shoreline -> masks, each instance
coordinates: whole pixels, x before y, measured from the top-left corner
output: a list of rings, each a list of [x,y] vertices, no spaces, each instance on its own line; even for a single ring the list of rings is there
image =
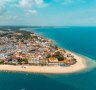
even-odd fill
[[[74,72],[79,72],[79,71],[85,70],[87,68],[86,58],[83,58],[82,56],[79,55],[72,52],[71,51],[64,49],[66,51],[67,54],[65,55],[66,58],[68,57],[70,58],[70,55],[68,56],[68,54],[71,54],[73,57],[71,57],[71,59],[69,59],[69,61],[67,63],[69,63],[70,64],[70,62],[73,62],[71,60],[75,58],[77,62],[74,64],[69,66],[60,66],[58,65],[58,66],[54,66],[58,64],[55,64],[53,66],[32,66],[32,65],[27,65],[28,63],[32,63],[33,61],[32,60],[35,60],[37,57],[40,58],[37,61],[39,60],[40,61],[41,60],[42,61],[42,60],[45,60],[44,55],[46,57],[46,55],[44,54],[45,51],[48,54],[50,52],[52,55],[51,54],[49,58],[52,58],[50,60],[51,63],[57,62],[56,63],[59,62],[59,59],[60,59],[61,54],[59,54],[57,53],[59,57],[59,59],[58,58],[56,58],[56,55],[55,55],[56,53],[55,52],[56,50],[59,50],[57,48],[59,48],[59,47],[56,48],[55,46],[54,47],[51,47],[50,45],[52,45],[52,43],[54,44],[56,44],[56,42],[54,42],[54,40],[48,38],[44,39],[45,37],[39,36],[37,35],[38,38],[39,38],[36,43],[32,38],[32,42],[30,42],[30,39],[28,39],[29,40],[29,42],[26,43],[29,43],[30,49],[28,49],[28,52],[26,52],[27,49],[26,50],[24,50],[24,52],[29,53],[30,52],[30,54],[27,55],[26,54],[25,55],[21,51],[23,50],[21,48],[25,48],[26,47],[27,48],[28,48],[27,45],[24,43],[22,44],[22,43],[19,43],[19,44],[17,43],[18,44],[18,48],[21,50],[20,52],[17,52],[13,54],[13,57],[10,55],[9,59],[10,58],[13,59],[11,62],[14,62],[15,59],[15,64],[17,59],[18,60],[19,61],[19,64],[15,66],[15,65],[8,65],[6,64],[4,65],[4,64],[2,64],[0,65],[0,71],[11,71],[11,72],[29,72],[29,73],[49,73],[49,74],[64,74],[64,73],[74,73]],[[40,50],[37,49],[37,51],[39,51],[39,53],[38,54],[33,54],[33,51],[35,50],[35,47],[31,47],[31,44],[34,42],[34,45],[37,46],[39,49],[40,47],[44,49]],[[23,60],[21,59],[21,60],[18,60],[18,58],[15,58],[19,56],[19,58],[25,58],[26,59],[26,58],[29,59],[30,61],[28,62],[28,60]],[[42,47],[41,46],[38,46],[38,43],[41,43],[41,42],[38,42],[39,39],[43,42],[41,45],[42,45]],[[61,52],[63,56],[65,54],[64,51],[62,51],[63,49],[61,49],[61,51],[59,51],[59,53]],[[20,35],[24,35],[25,34],[25,32],[22,32],[22,33],[16,33]],[[26,65],[19,65],[21,63],[27,62],[27,64]],[[30,35],[30,37],[35,35],[34,34],[30,34],[28,33],[28,35],[27,36]],[[41,51],[43,50],[43,54],[39,54],[39,53],[42,53]],[[50,48],[45,47],[47,45],[49,47],[50,46]],[[7,60],[8,62],[10,62],[10,59]],[[22,46],[22,45],[25,46],[25,47],[19,47]],[[55,56],[52,57],[52,55],[55,55]],[[32,53],[30,52],[30,50],[32,51]],[[31,48],[34,48],[31,50]],[[31,57],[33,55],[34,57]],[[48,63],[48,60],[47,60],[47,63]],[[46,39],[48,39],[47,41]],[[19,50],[16,48],[17,50]],[[53,52],[51,52],[53,50]],[[65,60],[65,62],[67,61]],[[15,38],[18,41],[17,39]],[[6,59],[5,59],[6,62]],[[64,65],[64,62],[63,62]],[[14,34],[13,35],[14,36]],[[49,40],[51,40],[49,41]],[[20,42],[22,42],[20,41]],[[48,49],[50,49],[48,50]],[[15,56],[17,56],[15,57]],[[73,57],[75,57],[73,58]],[[52,61],[53,60],[53,62]],[[31,32],[30,32],[31,33]],[[43,38],[43,39],[42,39]],[[45,40],[45,41],[44,41]],[[26,42],[26,41],[25,41]],[[52,42],[51,41],[52,41]],[[38,43],[37,43],[38,42]],[[45,43],[45,44],[44,43]],[[44,45],[43,45],[44,44]],[[46,49],[45,49],[46,48]],[[20,52],[21,52],[21,53]],[[55,53],[55,54],[54,54]],[[63,57],[64,57],[64,56]],[[54,57],[54,58],[53,58]],[[64,58],[63,58],[64,59]],[[8,61],[9,60],[9,61]],[[4,63],[4,62],[3,62]],[[61,63],[61,62],[60,62]],[[65,65],[66,65],[66,64]]]
[[[74,56],[77,60],[78,61],[74,64],[70,66],[34,66],[24,65],[24,67],[21,66],[23,65],[12,66],[14,65],[0,65],[0,71],[13,72],[22,72],[31,73],[35,73],[50,74],[66,74],[79,72],[85,70],[87,67],[86,59],[79,55],[73,53],[67,50],[67,52],[71,53],[73,56],[74,54]]]

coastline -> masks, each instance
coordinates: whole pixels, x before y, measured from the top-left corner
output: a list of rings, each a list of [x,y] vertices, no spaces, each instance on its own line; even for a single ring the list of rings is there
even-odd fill
[[[13,72],[19,72],[34,73],[40,73],[47,74],[45,73],[50,74],[67,74],[72,73],[79,72],[86,69],[87,67],[86,61],[85,58],[83,58],[80,56],[71,52],[72,55],[74,55],[74,56],[77,60],[77,61],[74,65],[68,66],[61,66],[63,67],[59,66],[32,66],[24,65],[24,67],[21,66],[23,65],[12,66],[14,65],[0,65],[0,71],[4,71],[8,72],[6,71]],[[66,52],[70,52],[71,51],[68,51]]]
[[[68,50],[64,49],[66,51],[67,54],[65,55],[66,58],[69,57],[69,58],[72,57],[69,60],[69,62],[67,63],[71,64],[69,63],[73,61],[70,61],[71,59],[75,59],[76,59],[76,63],[72,64],[74,65],[63,66],[59,66],[57,63],[58,62],[59,62],[55,56],[54,56],[56,53],[55,54],[53,53],[57,50],[56,46],[55,48],[50,46],[51,43],[56,44],[56,42],[54,42],[54,40],[47,38],[46,37],[45,41],[42,39],[42,35],[41,37],[37,36],[43,43],[42,42],[43,53],[43,54],[38,54],[34,55],[33,53],[35,49],[36,48],[31,47],[32,41],[30,44],[30,41],[26,43],[28,43],[29,43],[30,49],[27,50],[29,51],[31,50],[31,48],[33,48],[32,51],[32,54],[30,51],[29,57],[27,55],[22,54],[22,52],[20,53],[16,52],[15,55],[15,56],[19,57],[18,56],[21,58],[24,58],[28,57],[27,59],[28,59],[33,62],[33,60],[37,60],[37,59],[35,58],[37,58],[36,55],[37,55],[39,59],[38,60],[46,60],[44,59],[46,58],[43,58],[45,54],[44,54],[45,50],[47,53],[51,52],[49,53],[52,53],[52,55],[50,55],[50,60],[51,64],[53,59],[53,64],[55,60],[56,64],[55,64],[52,66],[34,66],[28,65],[28,62],[31,63],[28,61],[27,63],[27,60],[26,60],[27,64],[23,65],[25,64],[20,65],[20,64],[13,65],[9,65],[5,64],[7,65],[1,64],[0,67],[0,71],[5,71],[18,72],[22,72],[37,73],[42,73],[46,74],[44,73],[53,74],[60,74],[73,73],[81,71],[86,69],[87,67],[86,58],[84,58],[80,55],[76,54],[75,53]],[[39,40],[36,41],[38,42],[36,42],[33,40],[35,46],[36,46],[36,44],[39,49],[41,47],[37,45],[38,43],[42,43],[37,41]],[[21,44],[23,43],[19,43],[18,45],[19,49],[21,49],[22,50],[20,46],[25,45],[26,47],[25,43]],[[61,51],[59,51],[59,53],[63,53],[62,55],[66,53],[63,51],[62,50],[63,50],[62,48]],[[26,33],[24,32],[20,33],[16,33],[20,35],[22,34],[22,35]],[[12,59],[12,55],[9,60],[9,63],[11,58],[13,61],[14,63],[14,59],[16,61],[14,58]],[[22,60],[19,60],[20,63],[24,62],[25,58],[24,60],[20,59]],[[61,56],[60,54],[57,53],[59,57],[62,61]],[[49,47],[51,48],[47,48],[46,46],[46,51],[45,49],[46,44]],[[28,35],[29,34],[32,36],[34,36],[34,34],[30,34],[28,31]],[[34,57],[30,59],[29,59],[32,55],[35,56],[35,57]],[[51,42],[46,40],[47,39],[53,41]],[[73,56],[69,56],[71,55],[67,56],[66,55],[70,54]],[[26,50],[23,50],[27,53],[29,52],[26,52],[27,48]],[[39,50],[39,53],[41,53],[41,50]],[[50,51],[53,50],[53,52]],[[43,38],[45,38],[44,36]],[[24,46],[23,48],[25,48]],[[36,50],[38,51],[38,49]],[[14,34],[13,35],[14,37]],[[52,56],[53,55],[53,58]],[[64,58],[63,59],[64,61]]]

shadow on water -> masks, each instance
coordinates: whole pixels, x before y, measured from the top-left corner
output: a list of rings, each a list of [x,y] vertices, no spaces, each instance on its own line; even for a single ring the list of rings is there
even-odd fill
[[[36,74],[32,74],[18,73],[9,73],[1,72],[0,75],[0,90],[80,90],[70,85],[65,83],[61,83],[57,81],[47,77],[44,75]]]

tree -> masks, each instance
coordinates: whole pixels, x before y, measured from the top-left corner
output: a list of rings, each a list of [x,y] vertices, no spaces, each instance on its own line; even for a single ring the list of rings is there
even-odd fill
[[[25,63],[23,64],[28,64],[28,59],[20,59],[22,58],[18,59],[19,64]]]
[[[4,60],[2,60],[1,59],[0,64],[4,64]]]
[[[59,52],[55,52],[53,56],[59,60],[59,61],[64,60],[64,58],[62,54],[58,51]]]
[[[60,61],[64,60],[64,57],[62,55],[59,55],[55,57]]]
[[[46,58],[50,58],[51,56],[49,53],[46,57]]]

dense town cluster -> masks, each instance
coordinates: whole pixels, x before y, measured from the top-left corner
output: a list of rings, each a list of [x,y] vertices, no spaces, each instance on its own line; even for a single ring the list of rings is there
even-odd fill
[[[50,66],[51,65],[61,65],[59,66],[71,65],[75,63],[76,63],[76,58],[75,60],[74,56],[69,53],[68,53],[64,50],[53,44],[52,41],[43,37],[27,31],[17,30],[13,31],[15,30],[8,30],[6,31],[0,30],[0,64],[4,64],[17,65],[27,64],[28,65],[44,65],[42,66],[46,65]]]

